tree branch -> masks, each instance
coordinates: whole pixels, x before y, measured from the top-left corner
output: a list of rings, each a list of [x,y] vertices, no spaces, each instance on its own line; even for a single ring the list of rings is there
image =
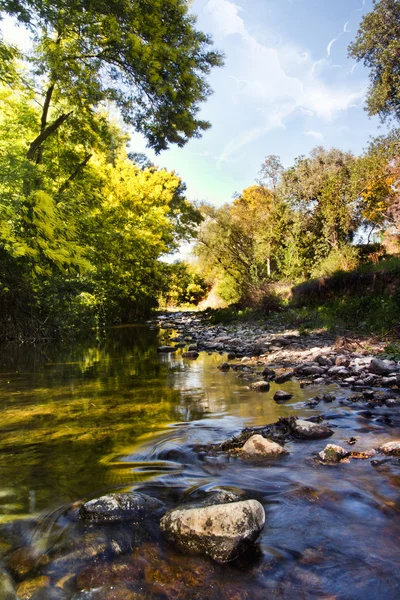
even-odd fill
[[[28,160],[33,161],[36,153],[47,138],[51,136],[69,117],[73,113],[71,112],[64,114],[60,115],[56,120],[45,128],[35,139],[30,145],[26,156]]]
[[[69,186],[73,180],[77,177],[92,157],[92,154],[88,154],[81,163],[78,164],[76,168],[73,172],[65,181],[61,186],[58,191],[58,195],[62,194]]]

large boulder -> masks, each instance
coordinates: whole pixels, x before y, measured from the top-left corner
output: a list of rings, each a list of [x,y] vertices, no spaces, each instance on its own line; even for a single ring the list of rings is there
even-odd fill
[[[268,458],[277,456],[283,454],[287,453],[285,449],[280,445],[274,442],[263,437],[262,435],[258,434],[251,436],[240,450],[239,453],[247,458],[259,458],[264,457]]]
[[[294,436],[303,439],[321,439],[329,437],[333,435],[333,431],[330,429],[326,423],[315,423],[294,417],[290,417],[288,420],[292,432]]]
[[[209,555],[216,562],[224,563],[234,560],[249,548],[257,539],[265,524],[265,514],[263,506],[256,500],[241,500],[236,496],[222,494],[221,498],[212,500],[213,504],[206,502],[195,505],[182,505],[167,512],[161,519],[160,526],[167,539],[184,551]]]
[[[87,502],[80,508],[79,514],[81,519],[87,521],[103,523],[130,521],[138,522],[154,514],[158,514],[163,508],[163,503],[157,499],[137,492],[129,492],[118,494],[109,494]]]

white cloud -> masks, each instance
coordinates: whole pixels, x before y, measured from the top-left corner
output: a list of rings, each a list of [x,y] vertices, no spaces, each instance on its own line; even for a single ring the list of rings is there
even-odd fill
[[[223,35],[239,34],[245,37],[249,36],[248,35],[245,25],[238,13],[242,10],[239,6],[227,0],[209,0],[206,6],[206,10],[211,13],[217,24],[218,28]]]
[[[303,131],[304,135],[311,137],[316,140],[318,141],[322,141],[323,139],[323,134],[319,132],[311,130],[307,131]]]
[[[247,129],[239,132],[224,148],[218,161],[219,165],[246,145],[260,138],[273,129],[284,128],[287,120],[301,113],[325,121],[330,121],[342,112],[363,102],[366,90],[347,86],[327,83],[321,78],[321,71],[331,65],[326,58],[315,61],[309,53],[290,44],[282,43],[278,46],[272,46],[269,42],[260,43],[248,30],[242,16],[240,7],[229,0],[208,0],[206,7],[218,32],[226,37],[237,35],[241,38],[235,42],[240,52],[240,60],[235,63],[227,61],[228,76],[235,80],[237,89],[234,101],[241,100],[246,109]],[[327,52],[329,56],[333,43],[347,31],[348,21],[342,33],[328,44]],[[262,108],[262,118],[257,117],[258,122],[249,115],[249,109],[256,115]]]
[[[349,21],[347,21],[344,26],[343,33],[348,33],[351,31],[348,29],[347,28],[349,24]]]
[[[329,43],[327,47],[327,57],[329,57],[331,53],[331,49],[333,45],[337,40],[339,38],[333,38]]]

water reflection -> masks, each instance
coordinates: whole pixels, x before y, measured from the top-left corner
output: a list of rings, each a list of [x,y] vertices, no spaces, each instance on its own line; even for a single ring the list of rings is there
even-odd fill
[[[262,425],[292,414],[330,413],[336,427],[333,442],[345,445],[345,440],[355,433],[360,439],[357,450],[373,447],[395,435],[400,436],[400,431],[341,406],[338,402],[314,410],[304,407],[304,401],[320,391],[314,388],[302,390],[296,381],[280,386],[294,394],[291,402],[281,406],[271,399],[277,387],[273,383],[268,394],[252,392],[237,374],[216,369],[224,357],[202,353],[196,361],[182,359],[181,350],[174,354],[157,354],[157,346],[164,338],[146,327],[116,328],[101,345],[88,343],[72,348],[7,348],[2,354],[0,373],[0,508],[3,521],[55,508],[57,519],[67,505],[81,498],[95,497],[107,490],[139,489],[162,498],[168,505],[217,486],[241,489],[264,504],[268,522],[255,555],[227,568],[212,567],[201,558],[185,559],[166,547],[160,539],[142,552],[162,567],[143,567],[156,598],[162,576],[173,581],[173,590],[165,593],[167,598],[264,598],[266,594],[278,598],[397,599],[400,582],[398,575],[399,497],[400,477],[394,466],[373,467],[369,460],[329,467],[317,465],[311,457],[325,445],[319,441],[288,444],[289,455],[272,463],[255,465],[235,459],[227,461],[217,457],[199,457],[194,450],[195,444],[220,441],[249,424]],[[207,596],[199,583],[198,597],[183,585],[197,569],[207,590]],[[131,572],[132,556],[112,564],[116,573]],[[344,396],[347,392],[334,387],[325,390]]]

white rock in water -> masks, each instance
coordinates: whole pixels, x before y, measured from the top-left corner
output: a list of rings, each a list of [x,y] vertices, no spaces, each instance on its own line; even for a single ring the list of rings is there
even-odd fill
[[[290,425],[295,436],[305,439],[319,439],[328,437],[333,435],[333,431],[330,429],[326,423],[315,423],[293,417],[291,420]]]
[[[233,502],[202,507],[182,506],[167,512],[160,521],[161,530],[165,533],[167,539],[186,551],[205,554],[218,562],[224,563],[234,560],[256,541],[265,524],[265,514],[263,506],[255,499]]]
[[[393,442],[388,442],[380,446],[379,450],[384,453],[386,454],[400,456],[400,441],[391,441]]]
[[[248,457],[271,457],[276,456],[287,453],[285,449],[280,445],[263,437],[262,435],[256,434],[249,438],[242,448],[240,450],[240,454],[243,454]]]
[[[328,444],[318,455],[322,461],[329,463],[335,463],[339,462],[349,454],[349,452],[343,448],[337,445],[333,444]]]

